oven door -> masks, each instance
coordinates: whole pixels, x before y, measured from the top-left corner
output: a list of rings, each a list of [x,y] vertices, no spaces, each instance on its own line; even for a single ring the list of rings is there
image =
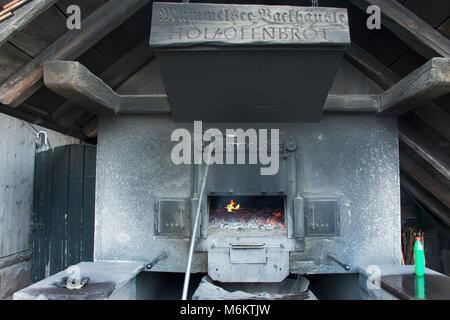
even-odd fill
[[[270,239],[256,238],[252,239],[228,238],[218,239],[208,252],[208,274],[214,280],[222,282],[263,283],[282,282],[289,274],[289,251],[285,249],[282,237],[274,237]]]

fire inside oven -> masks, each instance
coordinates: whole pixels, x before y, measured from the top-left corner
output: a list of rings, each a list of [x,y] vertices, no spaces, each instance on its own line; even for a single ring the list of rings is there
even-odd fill
[[[223,233],[239,233],[242,235],[250,235],[256,233],[286,234],[285,215],[285,198],[282,196],[209,196],[209,224],[208,233],[212,234]]]

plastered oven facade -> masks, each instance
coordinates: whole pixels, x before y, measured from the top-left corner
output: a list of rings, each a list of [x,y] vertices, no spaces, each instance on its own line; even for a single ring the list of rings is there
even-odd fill
[[[400,195],[397,129],[396,120],[366,115],[337,115],[327,114],[320,123],[203,124],[203,128],[273,128],[280,129],[280,142],[284,151],[280,153],[280,170],[277,177],[268,178],[282,181],[271,189],[272,183],[255,183],[254,179],[248,179],[237,174],[234,185],[228,183],[214,183],[214,175],[221,170],[234,170],[220,165],[212,165],[206,191],[208,196],[225,193],[232,195],[282,194],[285,198],[287,234],[280,237],[223,237],[215,237],[207,232],[208,216],[207,199],[202,206],[202,219],[193,262],[193,272],[205,272],[225,282],[231,279],[211,267],[223,260],[227,270],[232,271],[234,261],[240,257],[229,250],[223,253],[217,248],[232,245],[265,245],[268,249],[264,266],[248,264],[247,273],[267,274],[270,281],[281,281],[288,273],[313,274],[348,272],[326,257],[330,253],[351,266],[350,272],[356,272],[357,268],[375,264],[400,264]],[[175,124],[170,116],[126,116],[101,118],[99,126],[97,168],[95,246],[95,260],[131,260],[149,262],[165,251],[169,254],[167,259],[159,262],[151,271],[185,272],[188,256],[190,230],[199,178],[199,167],[194,165],[174,165],[170,156],[175,142],[171,142],[172,131],[177,128],[193,129],[193,123]],[[311,207],[320,208],[319,200],[332,200],[333,212],[322,226],[322,232],[311,229]],[[303,234],[299,235],[295,228],[296,223],[301,225]],[[254,169],[259,172],[260,165],[245,165]],[[167,217],[168,212],[178,211],[174,217]],[[270,247],[278,247],[277,252],[270,254]],[[258,282],[261,278],[255,277],[252,281]]]

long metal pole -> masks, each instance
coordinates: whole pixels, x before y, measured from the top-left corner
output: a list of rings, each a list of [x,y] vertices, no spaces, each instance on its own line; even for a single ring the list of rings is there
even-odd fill
[[[193,230],[191,235],[189,255],[188,260],[184,283],[182,296],[182,300],[187,300],[190,278],[192,262],[197,232],[199,219],[200,215],[202,201],[204,194],[208,174],[209,170],[209,166],[210,165],[206,164],[205,174],[204,175],[200,193],[196,215],[195,217]]]

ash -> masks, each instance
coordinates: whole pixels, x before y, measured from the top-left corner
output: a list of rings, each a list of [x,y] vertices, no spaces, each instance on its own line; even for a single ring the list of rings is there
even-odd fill
[[[226,230],[258,230],[269,231],[283,229],[285,228],[284,221],[284,217],[281,209],[276,209],[264,208],[260,209],[250,208],[243,208],[230,212],[224,209],[215,209],[210,212],[210,223],[211,227]]]

